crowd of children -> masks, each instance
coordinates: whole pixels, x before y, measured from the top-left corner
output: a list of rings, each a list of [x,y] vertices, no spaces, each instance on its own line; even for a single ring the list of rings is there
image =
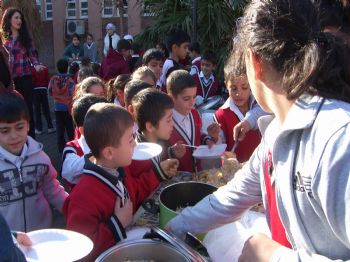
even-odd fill
[[[204,131],[201,113],[195,108],[212,97],[223,93],[215,75],[217,58],[212,50],[201,51],[199,43],[192,43],[187,33],[180,29],[171,30],[166,39],[167,56],[162,49],[164,44],[141,53],[139,47],[130,36],[120,40],[112,23],[107,25],[101,67],[97,66],[96,46],[92,35],[88,34],[86,43],[81,47],[79,36],[74,35],[71,44],[65,49],[63,58],[56,63],[57,72],[49,79],[47,69],[33,72],[36,124],[36,134],[42,134],[41,107],[46,120],[48,133],[57,132],[57,148],[62,157],[61,175],[65,188],[57,181],[57,173],[41,145],[28,135],[30,116],[26,103],[20,95],[10,92],[0,95],[0,212],[11,229],[24,232],[51,227],[52,221],[51,205],[64,214],[66,228],[87,235],[94,243],[93,250],[83,261],[93,261],[105,250],[126,238],[126,227],[130,225],[133,216],[144,200],[164,181],[170,179],[180,171],[197,172],[202,170],[201,161],[192,156],[194,148],[203,145],[227,144],[227,152],[234,149],[238,162],[248,162],[241,172],[228,184],[192,208],[187,208],[166,227],[179,235],[187,231],[197,233],[238,218],[248,208],[264,200],[272,233],[273,243],[264,236],[257,236],[256,241],[272,255],[311,259],[313,252],[332,258],[349,258],[349,231],[343,221],[347,203],[329,191],[349,192],[318,167],[331,168],[346,185],[348,171],[322,156],[320,152],[334,156],[336,161],[344,162],[344,157],[336,151],[341,148],[342,154],[347,155],[345,147],[348,143],[349,108],[345,102],[334,102],[333,98],[349,102],[346,82],[338,80],[339,74],[328,80],[319,74],[326,72],[324,63],[316,64],[321,68],[299,77],[287,64],[291,63],[299,69],[306,69],[298,61],[308,62],[305,49],[298,50],[309,41],[302,42],[299,35],[295,33],[298,44],[292,45],[285,27],[297,24],[293,12],[289,21],[278,21],[273,25],[281,31],[272,32],[266,14],[274,8],[272,2],[281,2],[277,9],[283,13],[287,8],[280,0],[270,1],[252,1],[245,15],[252,19],[243,19],[239,31],[240,42],[225,64],[223,85],[228,89],[228,98],[213,114],[213,118]],[[135,143],[156,142],[163,148],[160,155],[148,160],[132,160]],[[322,235],[332,240],[332,246],[340,253],[335,253],[319,243],[315,235],[315,225],[327,228]],[[249,240],[243,250],[242,258],[260,258],[262,254]],[[330,131],[317,135],[314,129],[327,128],[323,123],[332,112],[340,114]],[[311,5],[297,1],[304,10],[295,3],[292,7],[302,15],[315,12]],[[331,84],[331,80],[338,81],[341,91],[325,91],[324,83]],[[297,62],[288,51],[288,44],[304,54]],[[56,127],[52,125],[47,94],[52,96]],[[290,196],[286,201],[281,191],[295,195],[302,206],[298,209]],[[282,183],[280,169],[292,177],[288,183]],[[280,49],[268,45],[270,36],[279,41]],[[326,201],[336,201],[341,207],[329,210]],[[288,218],[288,206],[292,205],[297,219]],[[339,68],[335,56],[326,60],[342,72],[343,68]],[[305,254],[283,249],[280,245],[297,250],[306,250]],[[309,226],[312,236],[302,229],[301,224]],[[266,18],[265,22],[254,16],[254,11]],[[324,36],[322,49],[331,37]],[[305,221],[308,214],[314,218],[315,222]],[[183,63],[189,55],[192,60],[189,64]],[[260,125],[263,137],[258,129],[258,120],[261,116]],[[310,162],[312,169],[306,167],[306,161]],[[329,192],[329,196],[324,196],[322,190]],[[292,81],[291,76],[295,77],[299,82]],[[77,67],[76,60],[82,61]]]

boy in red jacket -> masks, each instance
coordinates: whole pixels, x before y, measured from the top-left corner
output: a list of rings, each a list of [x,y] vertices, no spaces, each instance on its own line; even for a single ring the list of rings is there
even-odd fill
[[[205,51],[201,58],[201,71],[197,72],[199,73],[194,75],[193,76],[196,82],[197,88],[197,93],[196,104],[198,105],[202,103],[202,102],[215,95],[217,92],[219,88],[218,82],[215,77],[213,73],[214,70],[216,65],[216,59],[215,54],[211,51]]]
[[[256,102],[250,90],[250,87],[245,72],[236,72],[232,69],[230,64],[227,64],[224,71],[226,85],[229,92],[229,97],[225,103],[215,113],[215,119],[220,124],[222,132],[220,134],[221,142],[227,144],[226,150],[230,151],[235,143],[233,133],[234,127],[242,121],[247,120],[247,113],[254,111],[261,111],[260,107]],[[261,138],[259,130],[243,130],[246,131],[244,139],[242,139],[235,150],[236,155],[238,162],[244,162],[248,160],[260,142]]]
[[[52,133],[56,131],[52,123],[49,106],[47,94],[48,86],[50,80],[47,66],[43,65],[43,67],[41,71],[32,70],[32,80],[34,91],[33,96],[34,94],[34,102],[35,124],[35,133],[39,135],[43,133],[42,127],[41,110],[42,108],[47,125],[47,132]]]
[[[195,172],[200,170],[200,163],[192,157],[193,148],[184,146],[184,144],[191,146],[198,146],[202,143],[211,146],[217,142],[220,130],[220,126],[215,123],[211,124],[208,128],[208,137],[201,133],[202,121],[198,112],[194,109],[197,90],[196,84],[192,76],[186,70],[177,70],[172,72],[167,79],[167,89],[168,93],[174,102],[173,118],[174,124],[174,129],[169,140],[169,144],[174,145],[170,150],[170,154],[175,156],[180,160],[179,169],[182,171]]]
[[[90,94],[86,94],[78,99],[73,103],[72,112],[73,120],[81,135],[79,139],[75,139],[68,142],[65,147],[63,151],[63,160],[61,174],[67,186],[71,189],[79,182],[80,176],[82,174],[85,161],[84,159],[84,155],[90,153],[90,149],[86,142],[84,135],[84,128],[83,126],[85,117],[90,107],[96,103],[107,102],[105,98],[97,96]]]
[[[79,182],[64,203],[64,213],[66,221],[67,229],[79,232],[89,237],[94,242],[94,247],[88,257],[84,258],[84,261],[95,261],[96,257],[104,251],[118,242],[126,238],[125,228],[131,223],[133,207],[128,191],[124,185],[123,181],[129,170],[121,167],[130,165],[135,143],[132,134],[133,119],[129,113],[124,109],[113,104],[103,103],[97,103],[90,108],[85,118],[84,125],[84,135],[92,154],[85,157],[84,173],[82,175]],[[139,185],[135,182],[135,186]]]
[[[167,141],[170,137],[173,130],[172,110],[174,106],[172,99],[166,94],[154,88],[147,88],[136,94],[132,100],[132,104],[134,112],[134,117],[138,126],[135,140],[138,142],[150,142],[160,144],[163,148],[162,154],[149,160],[133,160],[129,167],[132,171],[131,174],[137,177],[141,173],[151,171],[148,178],[152,182],[149,188],[144,188],[146,189],[143,195],[143,199],[139,199],[137,204],[140,204],[144,199],[146,197],[157,188],[160,182],[170,178],[176,174],[179,163],[178,159],[168,159],[168,150]]]

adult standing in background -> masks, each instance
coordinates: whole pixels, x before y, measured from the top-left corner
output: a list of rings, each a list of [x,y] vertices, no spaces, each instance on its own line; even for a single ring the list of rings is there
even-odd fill
[[[106,26],[106,29],[107,33],[104,39],[104,47],[103,52],[105,57],[107,54],[109,49],[114,49],[114,51],[117,47],[117,43],[119,42],[120,38],[120,36],[119,35],[115,33],[116,28],[114,24],[110,23],[109,22]]]
[[[32,68],[33,66],[37,72],[43,68],[39,63],[36,50],[26,25],[26,22],[22,13],[19,9],[13,8],[8,8],[4,13],[1,23],[1,32],[2,36],[5,41],[4,44],[9,53],[9,65],[12,75],[15,87],[15,88],[24,98],[28,107],[30,115],[30,126],[29,135],[35,138],[35,131],[33,113],[33,107],[32,103],[33,97],[32,74]]]

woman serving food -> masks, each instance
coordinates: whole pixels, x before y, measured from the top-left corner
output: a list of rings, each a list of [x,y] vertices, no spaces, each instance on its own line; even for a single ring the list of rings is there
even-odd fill
[[[275,114],[260,118],[259,127],[262,133],[262,142],[246,164],[227,185],[220,188],[193,207],[186,208],[168,224],[167,228],[179,235],[189,231],[196,234],[239,219],[246,210],[263,200],[272,239],[262,234],[256,234],[246,241],[239,261],[319,261],[323,259],[338,260],[350,260],[350,254],[350,178],[349,174],[350,166],[350,97],[348,56],[342,43],[333,35],[320,32],[317,10],[310,0],[254,0],[248,5],[238,37],[239,41],[231,56],[229,61],[240,67],[240,58],[244,58],[248,80],[254,96],[264,111]]]

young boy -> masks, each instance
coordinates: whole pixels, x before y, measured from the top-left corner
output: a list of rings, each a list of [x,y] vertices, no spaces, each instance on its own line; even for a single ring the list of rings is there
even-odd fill
[[[35,133],[39,135],[43,133],[41,113],[41,109],[42,109],[47,125],[47,132],[52,133],[57,130],[53,127],[50,111],[47,94],[47,90],[50,78],[49,77],[48,67],[46,65],[42,65],[43,69],[39,71],[32,69],[32,79],[34,91],[33,96],[34,94],[34,101],[35,123]]]
[[[213,72],[215,68],[216,63],[216,59],[215,54],[211,51],[207,51],[202,55],[201,62],[201,71],[197,74],[193,75],[194,78],[196,82],[197,88],[197,93],[196,104],[199,105],[205,100],[214,95],[215,95],[218,90],[219,86],[217,81],[214,76]]]
[[[156,86],[159,90],[162,86],[160,80],[161,75],[163,66],[165,59],[165,57],[163,53],[157,49],[155,48],[151,48],[153,49],[148,49],[144,54],[142,60],[142,64],[145,66],[149,67],[153,72],[157,79]]]
[[[65,132],[67,135],[68,141],[73,140],[74,136],[74,131],[73,122],[72,118],[70,114],[73,96],[75,87],[75,83],[71,75],[67,73],[68,69],[68,62],[64,59],[60,59],[57,63],[58,74],[52,77],[49,83],[49,94],[53,97],[54,101],[54,107],[56,119],[57,142],[59,153],[62,153],[66,142],[65,137]]]
[[[199,74],[201,70],[201,59],[200,50],[200,46],[198,42],[195,42],[190,44],[189,49],[190,53],[189,54],[192,60],[191,65],[190,74],[193,75]]]
[[[166,40],[167,47],[170,53],[168,58],[165,61],[162,70],[162,74],[160,78],[160,83],[161,81],[162,86],[165,86],[168,73],[169,70],[173,67],[179,68],[183,68],[178,61],[186,59],[188,53],[188,49],[190,40],[190,38],[187,33],[182,30],[178,29],[174,29],[172,30],[171,30]]]
[[[122,39],[118,41],[117,46],[117,50],[111,49],[110,48],[107,54],[103,59],[101,67],[101,77],[106,81],[107,81],[116,77],[121,74],[129,74],[130,72],[128,62],[128,60],[131,54],[131,47],[130,42],[124,39]]]
[[[56,179],[57,173],[48,157],[42,149],[42,145],[38,143],[29,136],[27,134],[29,130],[29,115],[27,107],[23,99],[13,94],[4,94],[0,96],[0,201],[0,212],[5,218],[11,229],[13,230],[26,232],[50,227],[52,222],[52,214],[50,205],[52,205],[60,211],[67,194]]]
[[[156,86],[157,79],[155,75],[151,69],[149,67],[145,66],[141,66],[136,69],[131,76],[131,79],[134,80],[140,80],[146,82],[152,86]]]
[[[131,223],[132,217],[132,203],[129,197],[128,191],[122,182],[126,172],[122,167],[127,166],[131,163],[131,159],[135,145],[132,133],[133,120],[130,114],[124,109],[112,104],[103,103],[99,103],[92,106],[86,115],[84,123],[84,134],[87,144],[91,150],[92,155],[87,155],[85,159],[84,172],[81,176],[80,180],[64,204],[64,212],[67,228],[81,233],[89,237],[94,242],[94,247],[89,256],[83,261],[94,261],[98,255],[116,243],[126,238],[125,228]]]
[[[84,51],[83,47],[80,43],[80,40],[78,35],[77,34],[73,34],[72,38],[72,42],[66,47],[63,54],[63,58],[67,60],[70,63],[77,61],[79,61],[84,55]]]
[[[257,110],[253,108],[259,107],[251,93],[247,77],[244,72],[237,73],[228,66],[226,66],[224,71],[225,75],[225,83],[229,92],[229,97],[225,103],[215,113],[215,119],[220,125],[222,132],[220,132],[221,142],[227,144],[226,151],[231,151],[231,150],[235,143],[233,132],[234,128],[240,121],[244,121],[247,113],[251,110]],[[260,143],[261,137],[259,130],[248,130],[244,138],[240,142],[235,150],[237,160],[242,163],[248,160],[256,148]]]
[[[90,153],[90,149],[86,142],[84,135],[84,127],[83,127],[85,116],[87,112],[91,106],[97,103],[104,102],[108,102],[105,98],[89,94],[85,94],[74,102],[72,110],[73,118],[75,124],[79,131],[81,135],[79,139],[72,140],[67,143],[63,151],[63,161],[61,175],[66,181],[71,190],[79,181],[81,173],[82,175],[84,164],[84,155]]]
[[[179,170],[193,172],[200,170],[200,163],[195,159],[192,156],[193,151],[191,147],[186,147],[182,144],[193,146],[198,146],[202,143],[210,146],[217,142],[220,130],[220,126],[215,123],[211,124],[208,128],[208,137],[201,133],[202,121],[198,112],[194,108],[197,89],[194,79],[186,70],[176,70],[170,74],[167,80],[167,89],[168,93],[174,102],[173,119],[175,128],[168,142],[172,145],[171,153],[176,155],[180,162],[179,166]]]
[[[132,100],[133,109],[134,113],[134,117],[139,128],[135,140],[138,142],[149,142],[161,144],[163,148],[162,154],[153,158],[153,159],[142,161],[133,160],[130,166],[132,171],[132,175],[137,176],[142,173],[152,170],[151,175],[147,178],[153,181],[151,187],[147,188],[148,192],[147,196],[156,189],[160,182],[170,178],[176,174],[179,163],[178,159],[168,159],[168,147],[166,141],[170,138],[173,128],[172,110],[174,106],[172,99],[166,94],[153,88],[148,88],[139,92]]]

